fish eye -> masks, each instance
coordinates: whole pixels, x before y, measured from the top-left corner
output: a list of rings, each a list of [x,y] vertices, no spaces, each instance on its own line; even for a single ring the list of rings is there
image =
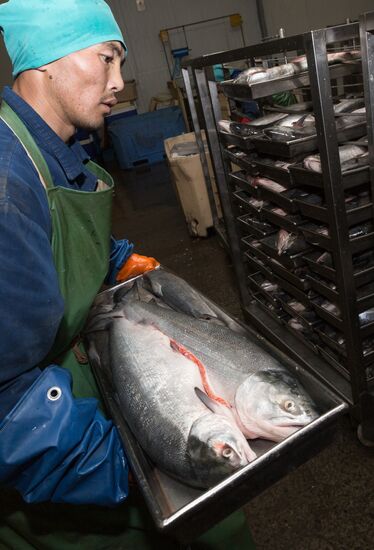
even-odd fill
[[[285,411],[288,412],[292,413],[296,412],[296,406],[294,401],[290,400],[285,400],[283,404],[282,405]]]
[[[231,458],[233,454],[233,450],[229,447],[225,447],[222,452],[222,456],[225,458]]]

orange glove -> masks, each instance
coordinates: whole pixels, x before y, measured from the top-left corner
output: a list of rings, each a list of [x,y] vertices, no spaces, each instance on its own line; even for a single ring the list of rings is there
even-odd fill
[[[128,259],[122,267],[117,274],[116,279],[117,282],[122,282],[151,270],[153,270],[161,264],[157,260],[151,257],[144,256],[133,253]]]

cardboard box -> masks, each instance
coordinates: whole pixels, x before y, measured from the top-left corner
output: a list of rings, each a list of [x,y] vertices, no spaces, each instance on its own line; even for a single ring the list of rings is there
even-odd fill
[[[137,99],[137,95],[136,82],[133,78],[133,80],[125,80],[124,85],[124,89],[120,92],[116,94],[116,96],[119,102],[123,102],[134,101]]]

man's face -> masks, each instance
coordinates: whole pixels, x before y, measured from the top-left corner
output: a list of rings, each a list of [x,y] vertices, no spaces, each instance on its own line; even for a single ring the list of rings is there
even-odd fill
[[[48,72],[50,74],[49,99],[57,115],[67,123],[77,128],[83,128],[93,130],[103,125],[105,115],[109,114],[113,106],[116,102],[115,93],[121,91],[124,85],[121,73],[121,68],[125,55],[123,46],[119,41],[101,43],[73,53],[58,60],[50,65]]]

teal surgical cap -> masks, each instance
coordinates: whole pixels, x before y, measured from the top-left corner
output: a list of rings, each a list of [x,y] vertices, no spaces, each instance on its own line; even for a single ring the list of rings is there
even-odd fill
[[[126,47],[121,31],[107,3],[103,0],[10,0],[6,3],[0,5],[0,28],[4,38],[6,47],[13,64],[13,76],[16,76],[23,71],[40,67],[72,53],[96,44],[108,41],[120,41]]]

